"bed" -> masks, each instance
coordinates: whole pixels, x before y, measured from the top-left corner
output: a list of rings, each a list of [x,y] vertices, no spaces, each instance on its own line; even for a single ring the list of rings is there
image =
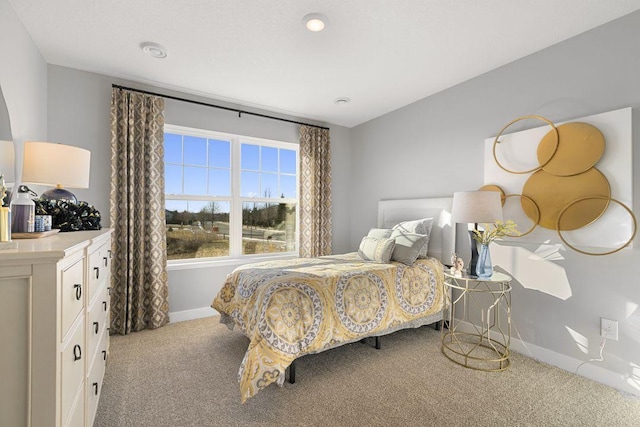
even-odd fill
[[[444,306],[443,264],[448,264],[455,244],[455,229],[450,222],[451,197],[431,199],[391,200],[380,201],[378,207],[378,227],[371,230],[369,234],[390,232],[393,237],[379,238],[364,237],[358,252],[315,258],[269,261],[240,266],[230,274],[211,306],[221,314],[220,321],[232,329],[237,326],[251,340],[238,372],[242,403],[272,383],[283,384],[287,367],[303,355],[320,352],[369,337],[377,337],[403,329],[432,324],[441,320]],[[407,250],[400,242],[409,237],[419,244],[424,234],[402,231],[406,226],[426,226],[429,218],[431,225],[420,259],[404,260],[405,252],[398,252],[398,261],[385,259],[391,243],[394,259],[398,249]],[[365,242],[377,242],[374,250],[367,249]],[[411,258],[415,251],[408,251]]]

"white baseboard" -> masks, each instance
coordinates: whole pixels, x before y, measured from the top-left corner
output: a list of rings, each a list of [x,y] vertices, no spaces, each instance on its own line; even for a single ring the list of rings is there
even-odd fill
[[[511,337],[510,350],[532,358],[538,361],[552,365],[569,372],[574,373],[580,364],[586,360],[581,360],[529,343],[527,343],[517,338]],[[636,388],[639,384],[637,379],[634,380],[635,387],[628,382],[629,376],[612,371],[597,365],[597,362],[584,363],[579,369],[577,375],[582,376],[614,388],[624,393],[640,397],[640,389]],[[457,328],[462,332],[468,332],[473,333],[477,331],[471,323],[465,322],[461,322]],[[497,335],[492,334],[491,339],[498,339]]]
[[[170,323],[173,323],[190,320],[214,316],[219,314],[216,310],[210,307],[203,307],[201,308],[193,309],[174,312],[169,312]]]

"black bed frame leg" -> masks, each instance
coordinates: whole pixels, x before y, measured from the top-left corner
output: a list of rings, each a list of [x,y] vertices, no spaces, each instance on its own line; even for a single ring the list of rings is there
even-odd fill
[[[380,342],[380,340],[379,336],[376,336],[375,339],[375,347],[378,351],[381,347]]]
[[[289,380],[288,380],[290,384],[295,384],[295,374],[296,376],[295,367],[295,359],[290,365],[288,369],[289,369]]]

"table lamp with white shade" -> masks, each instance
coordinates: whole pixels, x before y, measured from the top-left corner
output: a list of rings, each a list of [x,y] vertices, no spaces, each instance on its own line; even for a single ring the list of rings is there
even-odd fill
[[[476,230],[478,229],[478,223],[494,223],[503,219],[500,193],[493,191],[470,191],[466,192],[455,192],[453,197],[452,208],[452,222],[457,223],[473,223]],[[478,259],[477,241],[473,238],[473,233],[470,229],[469,233],[471,252],[471,259],[467,271],[469,275],[474,276]]]
[[[57,187],[46,191],[39,196],[45,200],[63,200],[68,202],[77,203],[77,197],[65,188],[89,188],[90,162],[90,151],[85,149],[73,146],[47,142],[25,142],[22,177],[24,183],[47,185],[53,185]]]

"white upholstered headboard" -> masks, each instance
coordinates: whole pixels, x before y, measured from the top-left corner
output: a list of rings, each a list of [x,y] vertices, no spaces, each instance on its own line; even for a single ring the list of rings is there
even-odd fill
[[[451,263],[451,254],[455,251],[456,235],[455,231],[456,227],[451,222],[451,214],[452,198],[426,198],[420,199],[382,200],[378,203],[378,228],[389,228],[398,223],[404,221],[433,217],[434,219],[428,246],[428,255],[436,258],[446,265]]]

